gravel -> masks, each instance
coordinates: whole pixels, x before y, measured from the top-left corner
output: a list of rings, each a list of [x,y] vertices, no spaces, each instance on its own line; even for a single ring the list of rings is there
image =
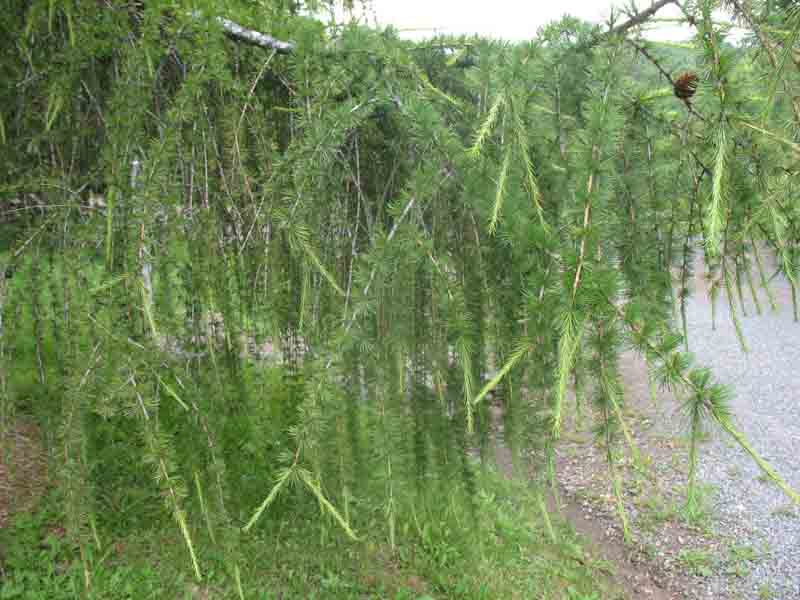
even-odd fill
[[[789,287],[784,281],[773,285],[779,304],[777,312],[771,312],[763,289],[759,296],[764,314],[757,316],[752,298],[746,293],[745,306],[748,317],[741,314],[741,305],[736,304],[749,353],[743,352],[737,338],[726,297],[721,293],[717,302],[716,328],[712,329],[711,306],[702,289],[688,302],[687,313],[690,351],[695,355],[697,364],[710,367],[717,380],[730,386],[734,393],[732,406],[737,424],[754,447],[795,490],[800,490],[800,324],[794,322]],[[742,545],[765,554],[763,559],[753,563],[743,582],[744,597],[778,600],[800,600],[800,509],[773,483],[764,478],[755,463],[727,435],[715,433],[702,449],[698,473],[699,479],[715,487],[715,511],[720,519],[720,529]],[[708,592],[713,594],[713,582]]]

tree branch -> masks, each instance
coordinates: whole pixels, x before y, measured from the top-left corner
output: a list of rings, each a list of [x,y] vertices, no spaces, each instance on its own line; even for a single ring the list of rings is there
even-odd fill
[[[627,39],[626,41],[632,46],[646,59],[653,64],[662,76],[669,82],[670,86],[674,87],[674,81],[672,77],[654,56],[652,56],[645,46],[638,44],[634,39]]]
[[[295,49],[295,43],[279,40],[270,35],[253,30],[248,29],[228,19],[221,17],[217,17],[218,22],[227,36],[235,40],[267,49],[271,49],[280,54],[291,54]]]
[[[770,64],[775,72],[775,76],[781,82],[789,97],[790,98],[796,122],[800,124],[800,103],[795,95],[790,93],[788,83],[781,75],[782,66],[775,54],[776,50],[766,36],[747,5],[737,0],[730,0],[736,12],[740,14],[752,31],[754,32],[767,55]],[[800,68],[800,66],[792,53],[793,62]]]
[[[645,58],[654,65],[661,75],[669,82],[670,85],[674,90],[675,82],[669,72],[667,72],[657,59],[650,53],[644,45],[640,45],[634,39],[627,38],[626,41],[638,51]],[[705,121],[704,117],[694,109],[688,99],[682,99],[688,111],[693,114],[701,120]]]
[[[233,40],[272,50],[280,54],[291,54],[296,50],[295,42],[280,40],[268,34],[246,28],[224,17],[216,17],[217,21],[222,27],[225,34]],[[608,37],[624,33],[635,26],[641,25],[667,4],[675,4],[678,0],[658,0],[649,8],[633,15],[629,20],[612,29],[601,37]],[[469,44],[464,44],[463,47],[469,47]]]
[[[649,8],[634,14],[625,22],[604,32],[598,31],[593,35],[590,38],[581,49],[586,50],[616,35],[624,34],[632,28],[641,25],[663,8],[669,4],[675,4],[679,6],[678,0],[658,0],[652,4]]]
[[[650,8],[644,10],[631,16],[629,20],[610,30],[605,37],[609,37],[625,33],[630,29],[644,23],[662,8],[669,4],[677,4],[676,0],[659,0],[653,3]]]

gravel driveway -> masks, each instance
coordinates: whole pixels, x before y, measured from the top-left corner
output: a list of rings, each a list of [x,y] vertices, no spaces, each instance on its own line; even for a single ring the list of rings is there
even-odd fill
[[[741,305],[737,307],[749,352],[745,354],[740,347],[723,292],[717,302],[716,329],[712,329],[710,302],[701,288],[689,302],[687,312],[690,351],[695,354],[698,364],[710,367],[717,379],[733,388],[734,396],[732,403],[737,423],[758,452],[769,461],[795,490],[800,490],[800,325],[793,320],[789,285],[778,281],[772,286],[779,303],[778,312],[771,312],[763,289],[759,296],[764,314],[757,316],[752,298],[746,293],[746,317],[741,314]],[[721,520],[721,527],[741,544],[766,553],[766,559],[755,564],[746,579],[745,597],[755,599],[800,600],[800,507],[792,505],[775,485],[765,480],[752,460],[725,436],[716,434],[702,449],[698,474],[699,479],[716,487],[716,510]]]

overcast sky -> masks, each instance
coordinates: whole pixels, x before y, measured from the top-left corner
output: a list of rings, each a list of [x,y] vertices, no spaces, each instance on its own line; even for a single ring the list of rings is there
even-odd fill
[[[539,27],[568,13],[592,22],[604,22],[610,15],[612,5],[623,6],[627,4],[611,0],[372,0],[373,19],[377,17],[378,23],[383,26],[392,25],[398,29],[405,30],[404,35],[416,38],[429,37],[435,33],[468,34],[477,33],[484,36],[514,40],[522,40],[534,37]],[[690,38],[693,32],[689,27],[666,24],[651,25],[648,36],[652,39],[678,41]],[[676,18],[681,15],[677,6],[669,5],[658,12],[658,18]],[[650,5],[650,0],[639,0],[637,4],[641,10]]]

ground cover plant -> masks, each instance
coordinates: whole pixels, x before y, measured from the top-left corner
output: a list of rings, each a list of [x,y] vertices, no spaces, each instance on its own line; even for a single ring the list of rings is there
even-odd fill
[[[14,84],[0,89],[0,215],[0,433],[5,463],[13,464],[13,432],[23,418],[37,422],[52,475],[51,494],[33,515],[19,515],[5,531],[4,597],[120,596],[143,593],[243,597],[517,597],[590,598],[613,593],[594,583],[598,569],[545,507],[541,487],[514,490],[492,473],[491,406],[501,407],[505,439],[521,472],[532,466],[540,485],[556,486],[553,455],[566,414],[590,402],[626,529],[618,461],[629,436],[617,360],[630,347],[646,358],[654,385],[674,388],[687,414],[690,466],[687,511],[699,504],[694,470],[700,441],[710,427],[727,433],[796,504],[800,497],[750,446],[726,405],[730,392],[692,360],[686,344],[685,306],[698,253],[707,265],[710,293],[729,304],[735,322],[744,298],[777,276],[788,279],[797,315],[798,209],[794,194],[800,113],[796,54],[800,16],[791,3],[732,0],[723,4],[749,35],[729,40],[729,23],[715,20],[718,1],[661,1],[597,27],[566,16],[517,45],[475,38],[440,38],[418,43],[355,23],[327,23],[324,2],[151,2],[15,0],[0,14],[1,78]],[[680,47],[648,43],[639,30],[659,9],[675,2],[697,35]]]

